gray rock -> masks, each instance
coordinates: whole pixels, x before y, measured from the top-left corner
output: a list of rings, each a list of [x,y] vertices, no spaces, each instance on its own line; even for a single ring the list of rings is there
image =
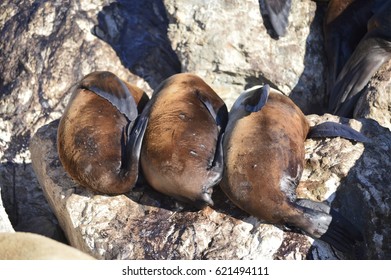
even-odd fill
[[[234,1],[208,1],[164,0],[170,20],[168,35],[175,50],[182,64],[182,70],[196,73],[204,77],[209,84],[223,97],[230,108],[239,93],[246,87],[265,82],[270,84],[292,98],[306,114],[313,113],[320,113],[324,110],[325,102],[325,61],[323,47],[322,24],[325,9],[325,5],[317,4],[313,1],[293,1],[290,17],[290,24],[285,37],[275,40],[270,37],[263,23],[261,15],[259,1],[254,0]]]
[[[87,191],[74,183],[64,171],[59,161],[55,146],[57,121],[41,128],[33,138],[30,147],[34,169],[46,196],[69,240],[72,245],[98,258],[111,259],[303,259],[307,258],[324,259],[347,258],[335,252],[326,244],[320,241],[315,241],[302,234],[285,231],[272,225],[267,225],[235,208],[217,187],[214,193],[215,207],[197,211],[182,205],[177,204],[174,200],[156,192],[141,181],[134,190],[125,195],[113,196],[101,195]],[[306,140],[306,168],[297,191],[298,196],[328,203],[339,210],[364,232],[366,239],[362,246],[359,257],[374,259],[387,257],[390,253],[388,239],[390,232],[389,224],[379,222],[389,219],[388,214],[391,201],[386,187],[391,178],[389,173],[391,133],[371,120],[350,121],[349,125],[369,136],[373,142],[366,145],[339,138],[311,139]],[[326,115],[322,117],[312,115],[308,117],[312,124],[328,121],[340,121],[337,117]],[[349,122],[345,118],[340,122]]]
[[[391,82],[391,61],[390,61],[382,66],[372,78],[368,86],[363,90],[362,95],[359,100],[356,106],[353,117],[356,118],[369,118],[373,119],[377,121],[383,126],[388,128],[391,130]]]

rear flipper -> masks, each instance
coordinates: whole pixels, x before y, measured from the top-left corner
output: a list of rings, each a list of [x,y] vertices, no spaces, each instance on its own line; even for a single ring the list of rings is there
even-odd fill
[[[302,219],[299,219],[298,224],[294,225],[300,228],[312,237],[326,242],[338,250],[344,253],[353,253],[357,243],[363,241],[363,237],[361,231],[345,218],[337,212],[325,204],[304,199],[297,201],[297,205],[303,213]]]
[[[132,122],[137,118],[138,114],[137,105],[133,97],[128,88],[122,80],[112,73],[107,71],[97,71],[91,73],[87,75],[80,81],[79,86],[80,88],[89,90],[100,96],[110,102],[114,106]]]
[[[325,122],[312,127],[311,127],[309,132],[306,138],[311,138],[334,137],[340,137],[358,142],[367,143],[371,142],[370,139],[365,136],[347,125],[342,124],[333,122]]]

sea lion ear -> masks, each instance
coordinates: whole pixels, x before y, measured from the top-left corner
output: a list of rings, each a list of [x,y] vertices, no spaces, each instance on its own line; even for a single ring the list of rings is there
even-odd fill
[[[97,71],[89,74],[82,79],[79,84],[79,88],[86,89],[93,92],[98,95],[110,102],[114,106],[132,122],[137,118],[138,114],[137,105],[133,97],[125,83],[115,75],[113,73],[106,71]]]
[[[270,91],[270,85],[266,84],[262,87],[257,86],[249,89],[244,92],[245,93],[249,94],[249,96],[244,99],[242,103],[242,105],[244,105],[246,111],[249,112],[257,112],[261,110],[267,102]]]

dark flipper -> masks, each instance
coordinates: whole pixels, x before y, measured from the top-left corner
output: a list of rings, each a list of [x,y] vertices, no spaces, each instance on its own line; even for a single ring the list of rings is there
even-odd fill
[[[114,106],[132,122],[136,119],[138,114],[137,105],[132,95],[129,91],[127,87],[117,76],[110,72],[106,71],[98,71],[89,74],[80,82],[79,86],[80,88],[87,89],[106,99]]]
[[[121,171],[124,176],[128,176],[132,173],[135,178],[135,182],[137,181],[139,168],[139,160],[141,152],[142,142],[144,137],[148,122],[149,118],[145,115],[141,115],[135,120],[134,125],[130,122],[127,127],[127,137],[125,137],[125,146],[123,150],[124,152],[122,159]]]
[[[208,169],[209,173],[209,181],[207,186],[204,186],[204,189],[200,199],[210,205],[213,205],[213,201],[211,197],[212,193],[212,187],[216,185],[221,181],[223,173],[224,162],[223,151],[223,141],[225,129],[228,121],[228,112],[227,108],[225,104],[219,108],[218,112],[215,111],[210,101],[199,94],[197,96],[207,109],[214,119],[218,127],[219,131],[214,157],[212,163]]]
[[[349,117],[352,115],[355,105],[360,94],[371,78],[380,67],[384,63],[391,59],[391,1],[384,1],[382,5],[378,4],[373,6],[375,13],[368,23],[368,32],[360,42],[342,70],[337,79],[334,87],[331,92],[329,106],[332,111],[337,115]]]
[[[303,212],[303,220],[306,220],[299,227],[312,237],[326,242],[338,250],[345,253],[353,253],[355,245],[359,242],[363,241],[362,233],[350,222],[336,211],[326,205],[321,207],[321,203],[303,199],[298,201],[297,202],[297,207],[300,207]]]
[[[289,24],[288,19],[290,11],[291,5],[291,0],[265,0],[265,3],[269,18],[274,30],[279,37],[281,37],[285,35],[288,24]]]
[[[244,105],[247,112],[257,112],[261,110],[267,102],[270,91],[270,86],[266,84],[262,87],[256,87],[246,90],[245,93],[250,93],[248,97],[247,97],[243,100],[242,105]]]
[[[348,125],[332,122],[325,122],[312,127],[311,127],[309,132],[306,138],[312,138],[335,137],[341,137],[346,139],[364,143],[369,143],[370,139],[365,136],[361,133],[355,130]]]
[[[340,116],[351,117],[356,103],[360,95],[360,93],[368,83],[370,79],[380,67],[385,62],[391,59],[391,42],[377,38],[365,38],[360,43],[342,70],[337,79],[334,87],[331,91],[329,105],[333,113]]]

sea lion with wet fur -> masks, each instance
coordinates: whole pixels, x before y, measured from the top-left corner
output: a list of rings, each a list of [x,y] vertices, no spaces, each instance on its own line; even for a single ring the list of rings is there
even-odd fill
[[[198,76],[187,73],[183,73],[172,76],[161,83],[154,93],[150,101],[139,119],[148,123],[145,133],[142,147],[140,160],[144,176],[151,186],[158,191],[182,201],[190,203],[200,208],[206,205],[214,205],[211,196],[214,186],[221,180],[223,164],[223,157],[221,145],[222,134],[226,124],[228,115],[226,106],[221,98]]]
[[[59,157],[65,170],[76,182],[85,187],[106,194],[119,194],[127,192],[135,185],[138,177],[138,163],[142,139],[141,128],[134,125],[139,114],[148,100],[147,95],[140,89],[121,80],[111,72],[101,71],[91,73],[83,78],[75,88],[59,124],[57,138],[57,145]]]
[[[310,130],[309,124],[302,112],[289,98],[266,86],[253,88],[242,93],[234,104],[229,114],[229,121],[226,128],[223,144],[224,156],[224,172],[220,186],[233,203],[246,212],[267,222],[274,224],[293,226],[302,230],[311,236],[325,241],[342,251],[350,251],[357,240],[361,240],[361,233],[348,221],[325,204],[307,200],[297,200],[296,195],[296,188],[299,182],[303,171],[305,151],[304,142]],[[358,135],[348,129],[347,136],[354,138]],[[331,125],[331,132],[335,132],[335,125]],[[328,132],[328,129],[324,127],[320,129]]]

